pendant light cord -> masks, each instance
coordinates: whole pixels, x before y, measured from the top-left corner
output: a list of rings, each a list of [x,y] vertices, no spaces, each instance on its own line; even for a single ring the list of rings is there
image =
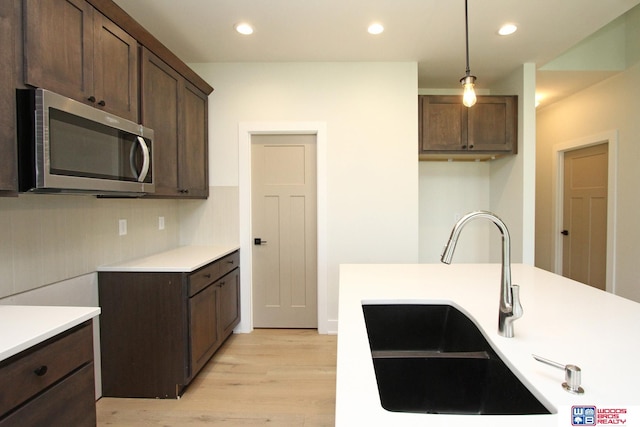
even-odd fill
[[[465,0],[465,24],[466,46],[466,76],[470,76],[469,57],[469,46],[468,25],[468,0]]]

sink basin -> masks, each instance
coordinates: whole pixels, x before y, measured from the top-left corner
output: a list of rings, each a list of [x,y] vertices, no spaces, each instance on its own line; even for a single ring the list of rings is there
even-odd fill
[[[460,414],[501,415],[550,414],[549,410],[530,392],[498,356],[473,321],[453,306],[444,304],[364,304],[363,309],[381,403],[386,410],[397,412]]]

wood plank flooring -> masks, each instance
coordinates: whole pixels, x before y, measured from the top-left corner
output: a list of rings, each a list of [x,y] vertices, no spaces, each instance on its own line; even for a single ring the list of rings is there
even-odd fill
[[[337,336],[319,335],[316,330],[258,329],[249,334],[233,334],[213,357],[187,389],[180,400],[102,398],[97,403],[98,426],[192,426],[209,425],[232,426],[333,426],[335,417],[335,393]]]

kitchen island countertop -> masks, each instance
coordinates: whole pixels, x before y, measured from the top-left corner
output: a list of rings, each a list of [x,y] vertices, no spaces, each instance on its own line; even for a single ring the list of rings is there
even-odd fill
[[[101,272],[191,272],[239,249],[239,245],[214,245],[212,246],[183,246],[170,250],[144,257],[118,263],[100,266],[96,269]]]
[[[516,264],[512,265],[513,284],[519,284],[524,316],[514,322],[515,338],[505,338],[498,335],[497,327],[501,266],[497,264],[428,264],[394,265],[341,265],[340,272],[339,318],[336,403],[336,426],[343,427],[356,425],[379,426],[531,426],[542,427],[571,426],[571,409],[572,405],[621,408],[629,408],[628,416],[640,423],[635,412],[640,405],[640,394],[637,387],[640,382],[640,366],[637,362],[640,346],[638,331],[640,324],[640,304],[531,266]],[[399,413],[386,411],[380,403],[362,309],[362,303],[453,303],[475,321],[496,351],[521,380],[553,413],[549,415],[456,415]],[[565,364],[575,364],[582,369],[583,395],[574,395],[563,391],[564,371],[534,361],[532,353]]]

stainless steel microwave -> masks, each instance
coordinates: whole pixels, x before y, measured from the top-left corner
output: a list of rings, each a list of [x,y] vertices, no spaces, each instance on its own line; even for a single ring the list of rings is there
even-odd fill
[[[99,195],[119,195],[138,196],[154,192],[153,169],[153,130],[90,106],[43,89],[17,90],[18,124],[19,186],[20,192],[73,193],[85,193]]]

